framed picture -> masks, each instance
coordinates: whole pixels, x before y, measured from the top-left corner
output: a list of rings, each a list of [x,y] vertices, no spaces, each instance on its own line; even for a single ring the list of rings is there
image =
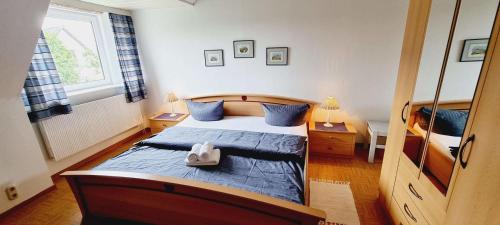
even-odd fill
[[[482,39],[468,39],[464,41],[463,49],[462,54],[460,60],[460,62],[468,62],[479,61],[483,61],[485,57],[489,39],[488,38],[484,38]]]
[[[233,42],[234,58],[254,58],[254,40],[238,40]]]
[[[217,49],[215,50],[204,50],[205,64],[206,67],[211,67],[224,66],[224,62],[223,51],[222,49]]]
[[[288,47],[268,47],[270,48],[266,48],[266,65],[271,66],[281,66],[288,65]]]

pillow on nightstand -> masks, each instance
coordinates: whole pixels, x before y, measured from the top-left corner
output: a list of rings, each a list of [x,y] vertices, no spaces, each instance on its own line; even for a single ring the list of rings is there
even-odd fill
[[[301,125],[305,122],[304,118],[309,108],[309,104],[292,105],[270,104],[262,104],[263,109],[265,113],[265,122],[270,125],[275,126],[297,126]]]
[[[223,108],[224,101],[222,100],[214,102],[205,103],[201,102],[195,102],[188,100],[190,101],[186,101],[189,110],[192,117],[197,120],[200,121],[217,121],[223,119],[224,115]]]

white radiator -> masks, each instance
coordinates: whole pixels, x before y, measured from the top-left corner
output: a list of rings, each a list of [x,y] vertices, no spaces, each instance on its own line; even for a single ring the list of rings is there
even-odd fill
[[[66,115],[60,115],[40,122],[40,129],[50,157],[56,161],[62,159],[108,139],[134,127],[142,124],[142,115],[139,103],[126,103],[124,95],[119,95],[79,105],[73,106],[73,112]]]

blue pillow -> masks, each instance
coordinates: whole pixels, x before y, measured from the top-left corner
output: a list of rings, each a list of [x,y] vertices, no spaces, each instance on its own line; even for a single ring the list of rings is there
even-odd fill
[[[305,122],[304,118],[309,108],[309,104],[292,105],[270,104],[262,104],[263,109],[265,113],[265,122],[270,125],[277,126],[297,126],[301,125]]]
[[[436,113],[435,122],[435,127],[437,127],[441,134],[453,136],[462,136],[464,131],[468,116],[468,112],[456,110],[438,109]],[[424,107],[420,109],[426,118],[430,120],[432,109]]]
[[[224,115],[223,107],[224,101],[222,100],[214,102],[205,103],[201,102],[194,102],[190,100],[186,101],[189,111],[193,118],[199,121],[215,121],[223,119]]]

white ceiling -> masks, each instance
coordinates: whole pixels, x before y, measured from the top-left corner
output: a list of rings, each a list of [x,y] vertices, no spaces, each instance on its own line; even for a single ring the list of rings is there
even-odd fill
[[[132,10],[142,9],[155,8],[179,7],[183,6],[194,5],[197,0],[80,0],[83,1],[106,6],[111,7]]]

